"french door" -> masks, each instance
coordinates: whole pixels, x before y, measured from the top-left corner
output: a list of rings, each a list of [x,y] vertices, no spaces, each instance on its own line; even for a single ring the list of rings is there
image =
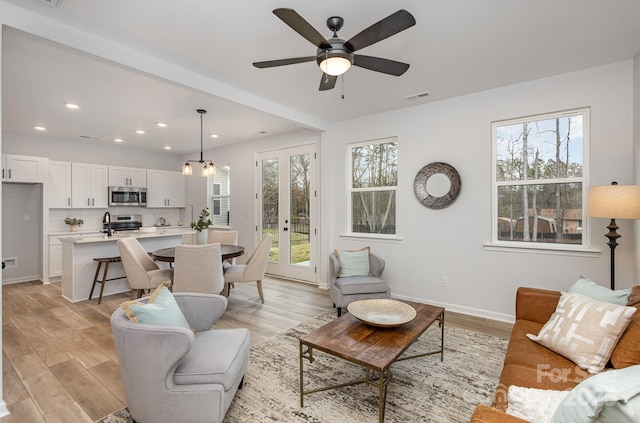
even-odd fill
[[[267,273],[283,277],[316,283],[317,257],[317,226],[316,149],[316,145],[306,145],[257,154],[257,177],[259,190],[257,194],[257,232],[261,238],[266,233],[273,234],[273,244],[267,266]]]

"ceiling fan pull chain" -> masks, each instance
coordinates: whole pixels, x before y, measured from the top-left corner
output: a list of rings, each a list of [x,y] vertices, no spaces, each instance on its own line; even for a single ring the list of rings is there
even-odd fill
[[[341,87],[342,91],[341,94],[341,98],[343,101],[345,97],[344,94],[344,75],[346,74],[342,74],[341,77]]]

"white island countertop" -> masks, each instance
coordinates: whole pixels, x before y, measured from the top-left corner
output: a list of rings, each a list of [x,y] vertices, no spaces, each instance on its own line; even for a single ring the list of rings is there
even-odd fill
[[[77,244],[86,243],[106,242],[115,241],[122,238],[129,237],[134,237],[139,239],[150,238],[155,238],[173,236],[191,235],[196,233],[195,229],[187,228],[166,228],[158,229],[154,232],[147,233],[130,231],[121,232],[121,233],[116,232],[110,237],[104,234],[89,233],[85,235],[63,236],[59,236],[59,239],[63,242],[69,242]]]
[[[116,241],[128,237],[135,237],[147,252],[151,252],[158,249],[170,247],[185,243],[193,243],[196,231],[191,228],[177,227],[175,228],[159,228],[154,232],[149,233],[135,232],[116,232],[113,236],[109,237],[105,234],[90,233],[71,236],[58,236],[62,243],[62,269],[61,284],[63,297],[72,302],[87,300],[89,296],[98,264],[93,258],[120,256]],[[109,295],[130,290],[128,282],[125,278],[106,282],[103,297]],[[112,263],[108,270],[108,279],[125,276],[122,263]],[[98,298],[100,287],[98,283],[92,298]],[[168,266],[168,263],[158,263],[162,267]],[[98,278],[102,279],[102,270]]]

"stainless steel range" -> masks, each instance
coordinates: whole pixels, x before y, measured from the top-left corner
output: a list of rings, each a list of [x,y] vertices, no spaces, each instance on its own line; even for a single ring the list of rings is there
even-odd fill
[[[138,232],[140,227],[142,226],[142,215],[115,215],[111,217],[111,230],[114,232]],[[103,222],[103,232],[106,232],[108,229],[108,223]]]

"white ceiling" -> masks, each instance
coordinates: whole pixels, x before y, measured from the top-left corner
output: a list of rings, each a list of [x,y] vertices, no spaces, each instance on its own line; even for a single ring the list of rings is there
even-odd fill
[[[205,108],[205,135],[215,131],[221,138],[205,140],[205,149],[261,137],[261,130],[272,136],[299,130],[308,126],[267,106],[274,103],[328,123],[439,100],[529,80],[633,58],[640,50],[640,2],[636,0],[410,0],[390,2],[359,0],[342,1],[244,0],[225,1],[203,0],[63,0],[57,9],[35,0],[1,0],[137,50],[224,84],[236,93],[250,93],[266,102],[236,104],[228,93],[219,97],[173,83],[5,27],[3,38],[3,130],[19,133],[33,133],[33,125],[40,124],[49,128],[42,136],[82,140],[82,134],[110,143],[114,137],[124,138],[127,145],[156,150],[168,145],[173,153],[183,154],[199,150],[200,126],[196,108]],[[272,14],[273,8],[292,7],[328,39],[332,35],[325,24],[327,18],[336,14],[346,20],[339,36],[345,40],[402,7],[414,15],[417,25],[367,48],[360,53],[410,63],[410,69],[400,78],[353,67],[330,91],[318,92],[321,72],[313,62],[268,69],[255,69],[251,62],[314,55],[316,48]],[[81,107],[78,111],[65,110],[63,102],[77,102]],[[429,96],[413,101],[405,97],[428,91]],[[138,127],[148,131],[143,137],[133,133]],[[169,127],[161,129],[154,124],[164,120]]]

